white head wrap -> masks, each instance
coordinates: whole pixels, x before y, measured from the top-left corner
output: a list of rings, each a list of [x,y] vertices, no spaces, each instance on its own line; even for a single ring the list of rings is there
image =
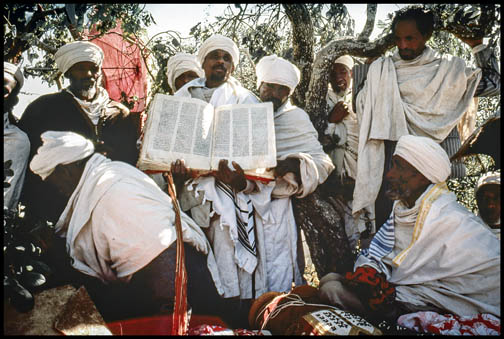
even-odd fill
[[[354,65],[354,62],[352,58],[348,55],[343,55],[334,61],[334,64],[338,63],[344,65],[351,71]]]
[[[198,52],[197,58],[201,65],[203,65],[206,56],[211,52],[215,50],[219,49],[223,50],[227,52],[231,55],[235,70],[239,62],[239,51],[238,47],[234,41],[229,38],[219,34],[214,34],[206,40],[203,43]]]
[[[451,165],[447,154],[440,145],[431,139],[426,137],[409,135],[405,135],[400,137],[397,143],[394,154],[400,156],[414,167],[429,180],[433,183],[438,183],[443,182],[447,179],[451,172]]]
[[[104,58],[104,53],[100,47],[90,42],[84,41],[76,41],[67,44],[58,49],[58,50],[55,54],[55,60],[59,70],[64,74],[75,64],[79,62],[92,62],[101,67],[102,62]]]
[[[175,93],[175,81],[178,77],[184,73],[189,71],[193,71],[201,78],[205,76],[204,72],[200,64],[195,56],[191,54],[185,53],[178,53],[173,56],[169,58],[167,65],[167,77],[168,83],[170,87]]]
[[[94,146],[92,142],[79,134],[72,132],[48,131],[41,134],[41,138],[43,142],[42,146],[38,148],[37,153],[33,158],[30,164],[30,169],[44,180],[53,172],[57,165],[61,164],[65,165],[85,158],[94,153]]]
[[[492,171],[483,175],[479,178],[477,183],[475,187],[475,195],[479,189],[483,186],[491,184],[500,185],[501,183],[501,177],[499,172]]]
[[[291,95],[300,81],[300,70],[292,63],[276,55],[264,56],[256,65],[257,84],[257,88],[259,88],[262,82],[280,84],[289,87],[290,90],[289,95]]]
[[[7,62],[4,61],[4,72],[8,73],[14,76],[20,88],[23,86],[24,82],[24,77],[22,72],[20,68],[17,66],[11,63]]]

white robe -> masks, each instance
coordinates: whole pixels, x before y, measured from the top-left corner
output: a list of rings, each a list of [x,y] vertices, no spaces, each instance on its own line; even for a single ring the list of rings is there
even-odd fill
[[[356,100],[356,113],[360,125],[356,184],[354,192],[353,214],[359,213],[362,208],[374,204],[382,182],[385,156],[383,139],[397,141],[401,136],[410,134],[430,137],[438,143],[444,140],[457,124],[472,100],[481,76],[481,69],[473,69],[466,67],[464,60],[448,55],[441,56],[428,47],[420,56],[410,61],[402,60],[396,52],[392,57],[380,58],[371,64],[364,87],[358,94]]]
[[[481,220],[456,201],[456,197],[444,183],[430,185],[411,209],[406,208],[403,203],[396,201],[394,205],[394,246],[391,252],[381,259],[388,281],[396,285],[396,299],[419,306],[432,305],[457,315],[464,316],[480,313],[490,313],[500,317],[500,241]],[[369,258],[360,255],[355,263],[355,267],[370,265],[381,271]]]
[[[165,193],[145,174],[129,164],[111,160],[99,154],[95,153],[88,161],[79,182],[56,225],[56,233],[66,238],[67,251],[73,260],[73,267],[84,273],[98,278],[105,282],[120,280],[128,281],[134,273],[148,264],[176,240],[175,215],[170,197]],[[183,240],[193,245],[197,250],[206,254],[209,252],[209,245],[201,229],[185,213],[181,213]]]
[[[8,118],[8,113],[4,113],[4,162],[12,159],[11,169],[15,174],[5,180],[10,184],[10,187],[4,189],[4,207],[11,209],[16,209],[24,182],[25,175],[30,149],[30,143],[27,135],[17,127],[10,124]]]
[[[277,159],[295,157],[300,158],[301,186],[294,179],[292,173],[267,184],[249,181],[246,189],[238,194],[246,194],[253,202],[254,210],[257,251],[257,265],[254,272],[255,298],[268,291],[286,292],[290,290],[293,282],[297,285],[302,284],[302,277],[297,262],[297,230],[294,218],[290,196],[304,197],[314,191],[318,185],[323,182],[334,168],[330,159],[323,151],[322,147],[318,141],[317,134],[306,112],[287,102],[274,113],[277,154]],[[199,178],[190,182],[181,198],[181,205],[184,210],[191,209],[192,216],[199,225],[208,229],[207,234],[215,241],[211,241],[218,266],[218,273],[209,267],[218,291],[224,297],[252,298],[252,275],[237,265],[238,259],[234,250],[236,241],[235,231],[236,225],[229,224],[235,210],[223,208],[224,204],[217,201],[217,194],[213,193],[214,178]],[[211,207],[209,201],[213,202]]]

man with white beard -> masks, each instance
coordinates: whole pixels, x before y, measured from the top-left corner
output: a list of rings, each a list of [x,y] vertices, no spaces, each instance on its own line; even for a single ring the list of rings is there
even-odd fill
[[[17,126],[27,134],[31,144],[29,162],[42,144],[40,137],[42,133],[49,130],[58,131],[70,131],[78,133],[93,141],[97,150],[113,160],[126,162],[132,165],[136,164],[138,153],[136,142],[138,135],[136,124],[127,107],[110,99],[106,89],[101,85],[102,77],[101,67],[104,55],[100,47],[90,42],[82,41],[74,41],[63,46],[55,53],[55,60],[59,70],[70,82],[69,86],[56,93],[41,96],[28,105]],[[26,211],[28,215],[36,216],[45,220],[55,221],[64,207],[64,200],[58,194],[45,184],[33,173],[27,170],[25,186],[22,193],[21,200],[27,207]]]

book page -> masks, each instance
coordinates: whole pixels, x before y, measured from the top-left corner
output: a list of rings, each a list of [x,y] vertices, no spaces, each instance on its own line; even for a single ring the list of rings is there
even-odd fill
[[[182,98],[161,94],[156,94],[148,113],[143,142],[137,166],[142,170],[169,170],[172,162],[178,159],[184,159],[187,167],[198,169],[209,169],[212,145],[212,135],[214,110],[211,105],[199,99]]]
[[[258,173],[264,172],[264,169],[276,166],[276,150],[272,103],[262,103],[258,104],[224,105],[216,108],[215,123],[215,131],[212,162],[210,167],[217,170],[220,159],[227,159],[231,165],[232,160],[236,162],[245,170],[255,170],[259,169]]]

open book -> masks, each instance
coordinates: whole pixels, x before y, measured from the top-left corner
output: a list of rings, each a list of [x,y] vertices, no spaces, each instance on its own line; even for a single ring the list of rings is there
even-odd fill
[[[224,105],[217,108],[202,100],[191,98],[184,98],[161,94],[156,94],[149,109],[137,167],[142,170],[159,171],[166,171],[170,169],[171,163],[178,159],[184,159],[186,167],[199,170],[203,173],[218,169],[218,164],[221,159],[227,159],[230,167],[233,160],[239,164],[249,178],[261,178],[274,179],[272,172],[266,169],[276,167],[276,150],[272,103]]]

